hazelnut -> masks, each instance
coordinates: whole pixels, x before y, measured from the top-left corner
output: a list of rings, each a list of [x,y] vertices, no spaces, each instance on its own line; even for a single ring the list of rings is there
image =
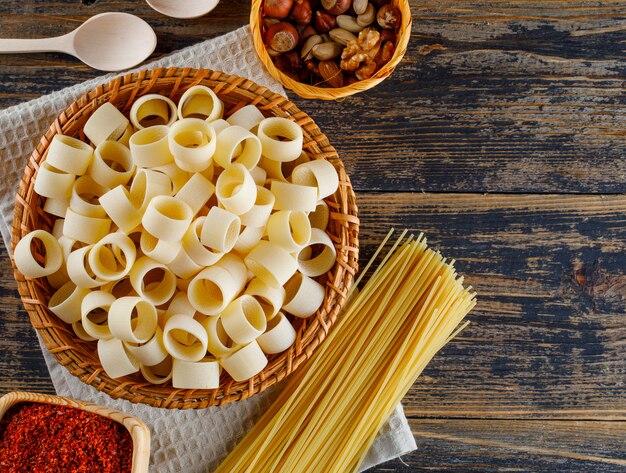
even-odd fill
[[[319,73],[324,80],[325,83],[331,87],[336,88],[343,87],[344,81],[344,76],[343,72],[335,61],[329,60],[319,61],[318,67]]]
[[[348,75],[346,79],[344,84],[345,86],[349,86],[354,84],[358,82],[358,80],[355,76],[351,75]]]
[[[313,60],[309,60],[305,62],[306,65],[308,70],[312,73],[317,76],[321,76],[320,75],[319,67],[317,61]]]
[[[400,25],[401,18],[401,14],[399,10],[392,5],[388,4],[383,6],[382,6],[377,15],[377,21],[381,28],[386,29],[394,29]]]
[[[321,2],[323,7],[330,13],[334,15],[339,15],[345,13],[351,6],[353,0],[322,0]]]
[[[286,55],[281,55],[281,56],[274,58],[274,62],[275,66],[285,74],[295,80],[298,80],[298,75],[296,70],[292,67],[290,62]]]
[[[383,29],[381,32],[381,40],[384,42],[389,41],[395,44],[397,41],[397,36],[395,32],[395,31],[388,29]]]
[[[317,35],[317,31],[311,25],[307,25],[300,33],[299,46],[301,46],[305,43],[308,38],[312,36]]]
[[[290,18],[294,20],[296,23],[303,24],[309,24],[312,19],[312,8],[309,0],[296,0],[291,13]]]
[[[300,59],[300,56],[297,51],[293,50],[285,54],[286,59],[288,60],[290,64],[293,69],[298,69],[302,68],[303,65]]]
[[[299,38],[298,32],[294,26],[286,22],[279,22],[269,27],[266,34],[265,40],[265,44],[275,51],[282,53],[293,50],[297,46]]]
[[[264,0],[264,11],[265,15],[272,18],[276,18],[281,19],[286,18],[289,14],[293,6],[294,0]]]
[[[319,33],[327,33],[336,26],[336,21],[335,17],[328,13],[320,11],[316,11],[315,14],[315,27]]]
[[[382,45],[375,57],[374,56],[374,61],[379,69],[386,64],[391,60],[395,51],[395,44],[389,41],[385,41]]]
[[[266,17],[264,18],[263,19],[263,24],[266,29],[273,25],[274,24],[278,23],[280,20],[273,18]]]

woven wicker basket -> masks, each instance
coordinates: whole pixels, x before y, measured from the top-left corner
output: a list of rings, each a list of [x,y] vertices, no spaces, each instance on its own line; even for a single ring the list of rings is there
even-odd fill
[[[215,390],[183,390],[149,384],[137,374],[113,380],[104,372],[95,354],[95,342],[85,342],[75,337],[71,327],[65,324],[47,309],[47,303],[53,292],[45,278],[28,279],[15,269],[18,289],[33,326],[37,329],[46,346],[59,362],[82,381],[114,397],[164,408],[204,408],[245,399],[268,388],[287,376],[301,365],[324,339],[344,303],[358,265],[358,232],[359,226],[355,196],[345,169],[335,150],[311,118],[287,99],[244,78],[204,69],[199,70],[171,68],[145,71],[114,79],[84,95],[62,112],[42,138],[29,160],[18,188],[12,232],[12,246],[33,229],[51,229],[53,218],[42,210],[43,199],[34,192],[34,182],[38,168],[46,156],[48,147],[54,135],[62,133],[84,139],[83,126],[93,111],[106,102],[111,102],[124,112],[128,112],[134,100],[145,93],[160,93],[177,101],[185,90],[192,86],[200,84],[210,87],[224,101],[226,115],[247,104],[255,104],[268,116],[282,116],[293,120],[304,129],[304,148],[313,158],[330,160],[339,173],[340,185],[338,191],[326,200],[331,212],[327,230],[337,249],[337,262],[330,271],[319,279],[326,289],[325,300],[319,311],[309,319],[297,319],[294,323],[297,333],[296,343],[284,353],[271,357],[265,371],[245,382],[235,382],[224,374],[220,387]]]
[[[261,60],[273,77],[286,87],[298,94],[301,98],[312,99],[334,100],[367,90],[377,85],[388,77],[405,55],[410,37],[412,21],[410,6],[408,0],[391,0],[392,4],[400,9],[402,16],[402,22],[398,32],[398,38],[395,52],[391,60],[369,79],[359,81],[351,85],[339,88],[332,88],[318,87],[298,82],[277,69],[267,51],[262,37],[261,20],[261,8],[264,0],[253,0],[251,9],[250,22],[253,42],[256,50]]]

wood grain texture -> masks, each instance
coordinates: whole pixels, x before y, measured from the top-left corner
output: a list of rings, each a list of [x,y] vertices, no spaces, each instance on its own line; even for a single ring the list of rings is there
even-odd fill
[[[470,316],[471,325],[437,357],[431,363],[406,400],[408,415],[441,417],[567,418],[586,419],[590,416],[626,420],[626,359],[624,352],[626,321],[623,315],[626,310],[626,196],[501,195],[390,193],[385,194],[360,194],[358,201],[362,223],[361,240],[364,258],[390,227],[406,228],[427,234],[431,245],[448,257],[456,259],[458,269],[479,294],[478,305]]]
[[[585,1],[514,2],[474,1],[442,2],[431,0],[411,3],[414,20],[413,34],[405,59],[389,79],[372,91],[346,99],[339,108],[333,103],[297,101],[320,123],[347,162],[357,190],[457,192],[623,192],[626,181],[626,167],[622,143],[626,105],[622,89],[625,73],[622,64],[626,34],[626,1],[595,2]],[[83,5],[76,1],[0,1],[1,36],[39,37],[67,32],[91,15],[107,11],[127,11],[143,16],[155,29],[159,38],[155,57],[247,24],[248,0],[226,0],[208,17],[188,21],[169,19],[151,10],[145,3],[114,0]],[[52,53],[27,56],[0,56],[0,105],[7,106],[98,75],[71,58]]]
[[[437,471],[464,473],[482,473],[488,471],[536,473],[551,473],[557,471],[619,473],[626,469],[626,457],[623,447],[623,442],[626,432],[624,423],[608,422],[564,422],[518,421],[452,420],[435,420],[411,419],[410,424],[415,435],[418,449],[413,453],[405,455],[400,459],[372,469],[368,473],[394,472],[399,473]]]
[[[406,411],[418,443],[418,451],[370,471],[505,472],[620,472],[625,470],[626,416],[626,318],[626,224],[625,95],[626,0],[586,1],[409,0],[414,17],[413,33],[405,59],[392,76],[377,88],[335,104],[291,98],[317,121],[341,154],[357,192],[362,218],[362,260],[366,259],[389,226],[425,232],[433,246],[457,260],[459,269],[479,292],[479,305],[470,317],[472,324],[435,359],[405,399]],[[0,0],[0,35],[4,37],[43,37],[67,32],[95,13],[120,10],[140,15],[154,27],[160,40],[154,58],[247,24],[249,0],[223,0],[211,16],[190,21],[169,19],[151,10],[143,1],[99,0]],[[34,334],[19,303],[5,251],[0,258],[0,393],[16,389],[53,392]],[[0,106],[8,106],[100,75],[68,57],[54,53],[28,56],[0,56]]]
[[[35,332],[30,325],[28,316],[21,303],[13,274],[13,270],[4,246],[0,244],[0,335],[0,389],[0,395],[13,391],[22,390],[54,394],[54,390],[43,358]]]
[[[421,447],[435,453],[424,455],[422,450],[404,459],[413,470],[460,471],[497,471],[522,453],[515,471],[549,471],[561,462],[566,468],[586,467],[599,462],[574,455],[599,456],[580,447],[596,440],[595,449],[604,444],[590,428],[614,425],[616,442],[626,440],[626,391],[624,387],[624,321],[626,252],[625,196],[489,195],[394,193],[388,194],[360,194],[359,202],[363,224],[363,258],[367,257],[390,225],[427,233],[431,245],[456,260],[460,270],[480,294],[479,304],[470,317],[472,324],[433,361],[405,399],[405,410],[412,420]],[[579,438],[580,442],[569,444],[566,456],[551,443],[541,443],[552,436],[526,438],[535,433],[532,424],[547,429],[571,426],[570,439]],[[432,430],[431,425],[459,424],[464,430],[473,427],[475,436],[466,438],[466,432]],[[502,426],[493,441],[479,443],[494,425]],[[600,469],[587,471],[619,471],[613,463],[602,463]],[[605,453],[620,452],[613,444],[605,444]],[[10,364],[0,376],[3,381],[13,368]],[[19,322],[26,333],[30,326],[25,318]],[[430,431],[447,437],[427,438]],[[441,459],[455,454],[454,461]]]

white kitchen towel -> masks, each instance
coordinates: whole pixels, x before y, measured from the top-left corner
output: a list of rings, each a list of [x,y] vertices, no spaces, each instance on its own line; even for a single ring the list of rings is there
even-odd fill
[[[80,381],[58,364],[42,344],[43,353],[57,394],[112,407],[136,415],[145,421],[152,433],[151,473],[203,473],[214,470],[270,403],[280,386],[246,400],[218,408],[199,410],[171,410],[155,408],[122,400],[115,400]],[[28,157],[55,117],[80,95],[115,76],[109,74],[0,111],[0,232],[9,253],[15,191]],[[285,90],[264,69],[253,48],[248,27],[243,27],[235,31],[184,49],[141,67],[141,69],[159,67],[204,67],[246,77],[283,95]],[[416,446],[401,405],[398,406],[378,437],[365,460],[364,469],[414,450]]]

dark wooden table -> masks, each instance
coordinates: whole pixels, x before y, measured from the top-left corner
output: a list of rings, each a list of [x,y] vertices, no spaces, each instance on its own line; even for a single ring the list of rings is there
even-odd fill
[[[472,324],[434,360],[404,400],[419,450],[374,471],[517,472],[626,472],[626,180],[626,93],[626,1],[411,1],[415,26],[406,59],[380,87],[338,103],[292,99],[315,119],[340,152],[356,190],[362,218],[361,233],[364,259],[391,225],[427,233],[430,243],[458,261],[458,267],[480,294],[479,304],[471,316]],[[191,21],[168,19],[150,10],[143,1],[0,0],[0,35],[4,37],[42,37],[67,32],[93,14],[108,11],[136,12],[156,29],[159,39],[156,57],[247,24],[248,0],[224,0],[211,16]],[[0,394],[17,388],[52,393],[53,389],[33,332],[20,304],[5,249],[0,250]],[[52,53],[27,56],[0,56],[0,106],[6,107],[100,75],[70,58]]]

